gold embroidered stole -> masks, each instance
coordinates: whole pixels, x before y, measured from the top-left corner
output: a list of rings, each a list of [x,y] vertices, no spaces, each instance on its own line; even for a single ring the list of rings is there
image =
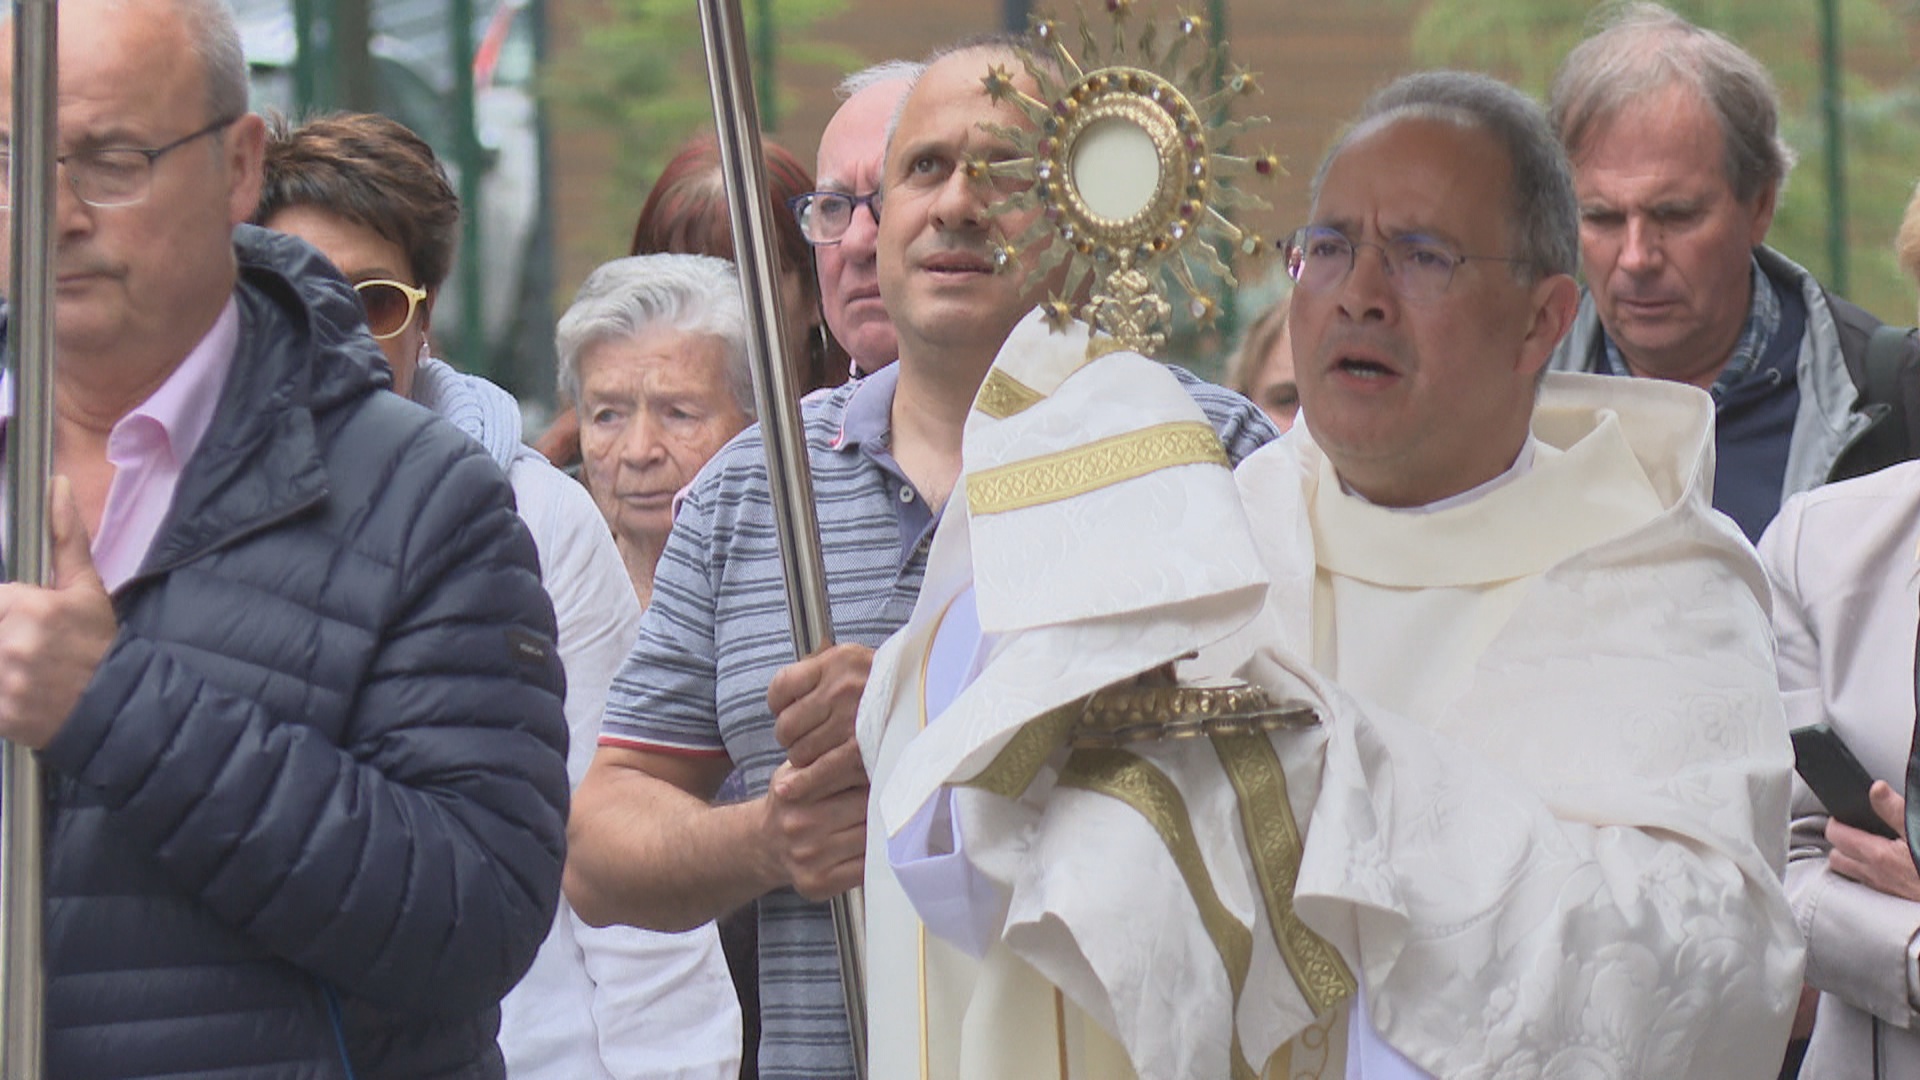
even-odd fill
[[[1335,949],[1298,919],[1292,901],[1304,844],[1288,798],[1285,774],[1269,737],[1263,733],[1208,736],[1225,774],[1235,790],[1251,862],[1275,943],[1303,998],[1316,1016],[1343,1024],[1344,1002],[1357,990],[1357,982]],[[1177,867],[1228,976],[1236,1012],[1246,984],[1254,945],[1253,931],[1233,916],[1222,901],[1204,862],[1184,797],[1164,772],[1140,755],[1119,749],[1084,747],[1071,750],[1057,783],[1104,795],[1126,804],[1154,828]],[[1023,729],[970,785],[1013,799],[1024,791],[1076,724],[1083,704],[1076,701],[1044,715]],[[1233,1080],[1258,1080],[1274,1063],[1258,1070],[1246,1057],[1236,1025],[1230,1056]],[[1292,1042],[1279,1053],[1305,1060],[1311,1052],[1294,1053]],[[1312,1040],[1312,1027],[1294,1041]]]

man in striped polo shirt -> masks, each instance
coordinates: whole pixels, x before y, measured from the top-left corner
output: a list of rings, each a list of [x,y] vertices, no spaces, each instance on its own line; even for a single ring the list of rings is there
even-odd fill
[[[991,63],[1022,71],[1008,39],[983,39],[938,52],[903,103],[884,163],[878,253],[882,294],[899,340],[900,362],[803,405],[837,646],[794,664],[760,429],[752,427],[722,450],[696,479],[664,552],[639,640],[610,692],[599,753],[574,803],[567,891],[587,920],[682,930],[759,899],[762,1032],[759,1075],[767,1080],[833,1080],[854,1075],[827,898],[862,882],[868,788],[852,726],[874,647],[907,621],[917,597],[939,512],[959,473],[962,429],[974,396],[1007,335],[1053,281],[1030,288],[1021,273],[994,273],[995,243],[1026,231],[1024,214],[988,215],[998,193],[961,175],[966,157],[1016,157],[1013,145],[982,130],[982,119],[1021,125],[1018,111],[989,102],[980,82]],[[1237,461],[1277,435],[1268,420],[1245,399],[1176,371]],[[743,769],[751,798],[723,807],[709,801],[734,766]]]

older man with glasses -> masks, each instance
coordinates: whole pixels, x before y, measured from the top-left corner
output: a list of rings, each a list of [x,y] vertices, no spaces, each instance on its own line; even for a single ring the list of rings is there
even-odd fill
[[[1554,369],[1680,381],[1710,392],[1716,407],[1714,503],[1756,541],[1787,497],[1833,480],[1860,476],[1920,455],[1920,341],[1828,290],[1810,272],[1765,243],[1796,155],[1779,133],[1780,97],[1768,69],[1736,43],[1653,2],[1609,5],[1604,27],[1570,51],[1552,87],[1550,112],[1572,161],[1580,207],[1584,293],[1573,326],[1551,361]]]
[[[247,72],[237,29],[223,0],[71,0],[59,6],[57,141],[62,154],[54,206],[54,586],[0,585],[0,736],[36,750],[46,774],[46,1073],[81,1080],[134,1076],[504,1076],[493,1037],[500,999],[528,967],[552,919],[562,866],[566,739],[554,617],[508,483],[483,451],[451,426],[383,391],[389,379],[348,285],[307,246],[245,225],[260,191],[265,124],[247,111]],[[0,94],[12,87],[11,43],[0,44]]]
[[[845,100],[823,131],[818,148],[816,182],[821,190],[798,196],[789,202],[809,243],[814,246],[823,312],[829,330],[847,351],[857,374],[870,374],[895,361],[900,350],[880,292],[876,263],[880,175],[889,122],[924,65],[906,61],[889,61],[846,77],[837,90]]]

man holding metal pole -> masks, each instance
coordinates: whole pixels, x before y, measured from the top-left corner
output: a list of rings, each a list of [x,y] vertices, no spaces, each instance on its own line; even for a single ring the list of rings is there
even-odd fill
[[[259,193],[264,124],[247,111],[246,69],[231,14],[221,0],[66,0],[60,5],[55,223],[53,585],[0,585],[0,737],[36,750],[46,774],[46,1066],[62,1079],[163,1075],[501,1077],[496,1003],[527,967],[550,923],[558,888],[566,788],[560,670],[534,550],[496,465],[452,427],[383,392],[389,379],[353,292],[311,247],[243,226]]]
[[[996,113],[979,79],[996,58],[1017,67],[1004,41],[945,50],[907,98],[881,177],[882,206],[900,206],[899,221],[882,209],[877,262],[901,353],[899,363],[805,403],[803,410],[837,647],[792,664],[779,556],[769,519],[768,476],[759,428],[750,429],[717,455],[693,486],[662,558],[640,640],[611,691],[599,755],[577,794],[570,830],[568,894],[584,919],[671,929],[690,927],[758,897],[761,901],[762,1078],[853,1076],[831,924],[821,900],[863,880],[867,781],[851,728],[873,648],[906,621],[918,594],[934,527],[958,472],[961,426],[1004,337],[1053,283],[996,271],[996,254],[1022,226],[992,220],[986,210],[1005,193],[965,176],[963,158],[1012,152],[976,126]],[[1274,436],[1270,423],[1238,395],[1186,380],[1235,461]],[[733,806],[710,804],[721,781],[734,765],[745,771],[752,799]],[[1012,108],[999,108],[1001,123],[1025,122]]]

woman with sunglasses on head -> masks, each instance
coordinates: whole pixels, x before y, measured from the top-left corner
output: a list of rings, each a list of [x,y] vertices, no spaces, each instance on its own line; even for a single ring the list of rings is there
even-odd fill
[[[437,413],[486,446],[507,474],[538,552],[543,580],[555,607],[560,657],[566,672],[570,779],[578,784],[593,753],[607,687],[637,632],[638,603],[607,525],[587,492],[522,443],[519,407],[509,393],[431,356],[429,332],[434,296],[450,272],[460,207],[432,148],[404,126],[374,114],[331,114],[295,126],[280,118],[270,122],[261,199],[254,223],[305,239],[330,259],[359,293],[371,334],[388,357],[395,391]],[[712,926],[686,935],[663,935],[622,927],[594,930],[579,922],[563,899],[551,932],[528,974],[502,1004],[500,1044],[513,1080],[592,1080],[661,1075],[718,1080],[736,1075],[740,1053],[740,1021],[732,986]]]

